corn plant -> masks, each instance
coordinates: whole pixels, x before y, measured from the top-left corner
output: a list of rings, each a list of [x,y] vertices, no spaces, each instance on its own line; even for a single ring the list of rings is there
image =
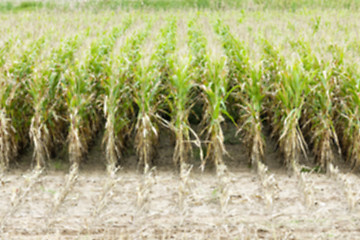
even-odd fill
[[[154,155],[154,147],[158,139],[158,129],[155,118],[155,115],[158,109],[159,102],[158,97],[161,85],[161,79],[159,71],[149,66],[143,65],[138,68],[136,73],[132,92],[134,101],[138,109],[138,111],[135,128],[136,132],[135,139],[136,151],[139,158],[139,165],[144,164],[144,173],[146,174],[150,168],[150,163]]]
[[[4,75],[0,79],[1,88],[0,93],[0,120],[1,124],[0,131],[1,140],[0,147],[0,157],[1,169],[6,169],[8,166],[11,159],[17,154],[19,147],[23,146],[27,144],[26,132],[28,132],[29,126],[29,117],[31,113],[30,107],[26,99],[27,95],[25,86],[25,82],[30,76],[33,71],[33,67],[36,59],[45,43],[45,38],[41,37],[30,44],[24,52],[20,55],[18,59],[14,60],[11,65],[4,71]]]
[[[196,86],[191,74],[189,74],[189,67],[190,65],[186,60],[180,59],[176,64],[174,75],[170,77],[170,85],[169,83],[170,92],[168,104],[170,107],[171,122],[170,127],[173,131],[175,135],[176,141],[173,159],[175,165],[180,165],[180,170],[185,169],[182,165],[187,163],[189,155],[191,152],[191,142],[195,143],[200,148],[200,141],[194,130],[191,127],[189,121],[189,115],[195,102],[192,100],[196,99],[194,89]],[[193,142],[191,139],[191,134],[196,138]]]
[[[360,101],[360,79],[357,69],[356,71],[357,65],[348,66],[346,70],[347,72],[346,76],[342,80],[340,87],[339,98],[339,103],[337,107],[338,118],[337,129],[341,134],[342,146],[347,158],[351,165],[353,169],[360,167],[360,121],[359,117],[360,111],[359,107]]]
[[[224,143],[224,137],[221,125],[225,116],[227,117],[235,123],[233,119],[227,111],[226,106],[226,102],[231,93],[235,88],[228,90],[228,84],[226,62],[225,58],[218,59],[208,59],[208,72],[203,84],[200,86],[203,92],[203,96],[205,104],[204,118],[206,122],[206,126],[202,132],[206,134],[207,150],[204,160],[202,160],[201,168],[203,171],[207,160],[210,160],[214,162],[218,179],[219,201],[222,212],[226,211],[227,205],[230,197],[229,188],[230,179],[227,168],[223,160],[223,155],[227,153]]]
[[[131,17],[129,17],[124,20],[123,26],[119,27],[113,27],[112,30],[107,33],[102,33],[106,36],[98,38],[98,40],[91,43],[89,54],[86,60],[87,71],[92,82],[94,82],[95,86],[96,95],[100,95],[102,92],[102,84],[101,84],[104,79],[108,78],[109,71],[107,71],[109,63],[110,55],[118,37],[126,31],[131,25],[133,21]]]
[[[191,19],[188,23],[188,33],[187,31],[188,39],[188,46],[190,50],[190,65],[188,70],[192,77],[197,83],[201,83],[205,77],[207,69],[207,53],[206,49],[207,45],[207,40],[204,34],[196,23],[197,19]]]
[[[283,150],[286,163],[293,165],[297,163],[300,150],[306,157],[306,150],[307,146],[302,134],[299,124],[299,120],[301,117],[302,108],[304,103],[304,100],[308,92],[306,77],[303,76],[299,65],[295,64],[287,70],[281,78],[278,86],[279,92],[276,93],[276,98],[279,102],[280,105],[279,112],[275,112],[275,117],[280,121],[274,124],[281,126],[280,131],[280,139],[279,137],[280,146]]]
[[[248,50],[240,41],[236,39],[230,31],[229,27],[225,25],[219,20],[215,23],[215,31],[220,36],[222,44],[228,59],[227,65],[229,69],[229,76],[232,86],[236,86],[231,102],[239,102],[240,110],[238,114],[239,118],[239,123],[241,127],[238,131],[244,133],[243,140],[248,147],[250,154],[250,163],[256,167],[258,163],[263,157],[265,142],[262,133],[262,122],[261,115],[263,110],[264,98],[264,86],[262,73],[263,69],[259,66],[251,68],[251,63],[248,56]]]
[[[16,154],[16,148],[10,149],[11,145],[15,145],[14,139],[12,137],[10,132],[6,130],[5,131],[6,127],[1,133],[1,154],[0,169],[3,169],[2,170],[6,168],[9,162],[11,157]],[[10,51],[13,41],[10,39],[7,41],[1,46],[0,51],[0,69],[2,70],[3,67],[6,62],[7,58],[6,58],[9,51]],[[6,87],[6,81],[2,76],[1,78],[1,93],[0,91],[1,96],[4,96],[5,101],[9,97],[9,93],[11,96],[11,86]],[[5,110],[0,112],[1,120],[1,126],[7,126],[10,119],[9,120],[6,116]],[[10,146],[9,145],[8,144],[10,143]]]
[[[188,30],[187,34],[188,38],[188,46],[190,49],[190,53],[189,58],[181,56],[174,60],[172,68],[174,73],[169,79],[168,89],[169,88],[168,104],[170,109],[171,122],[169,125],[174,132],[176,141],[175,146],[175,150],[173,156],[173,160],[176,166],[180,166],[180,172],[186,171],[186,164],[192,148],[191,143],[195,143],[199,148],[200,146],[200,140],[195,132],[191,127],[189,121],[189,116],[193,107],[199,99],[196,96],[199,92],[197,83],[201,82],[204,77],[206,60],[206,40],[202,32],[197,29],[196,19],[193,19],[188,22]],[[196,140],[192,141],[191,139],[192,134]],[[200,148],[200,157],[202,158],[202,152]]]
[[[205,80],[207,72],[208,57],[207,48],[208,43],[203,31],[198,23],[198,17],[195,17],[188,22],[188,28],[187,35],[188,39],[187,44],[189,51],[189,61],[188,71],[195,84],[193,91],[194,96],[201,96],[201,90],[198,86]],[[201,122],[202,109],[205,104],[201,97],[195,97],[193,109],[190,115],[190,119],[196,122]]]
[[[127,135],[131,134],[131,117],[129,112],[132,112],[131,91],[131,85],[134,80],[138,65],[138,63],[141,58],[141,46],[148,35],[153,22],[150,21],[146,28],[128,38],[120,51],[121,54],[116,58],[115,69],[111,69],[113,73],[103,81],[105,94],[104,103],[104,114],[106,119],[105,132],[103,142],[106,146],[106,158],[108,162],[108,167],[110,172],[116,168],[116,164],[121,154],[121,150],[125,144],[124,142]]]
[[[161,31],[159,38],[160,39],[155,51],[150,58],[150,63],[146,63],[145,59],[142,63],[141,67],[137,69],[135,79],[133,86],[133,98],[138,110],[135,128],[136,133],[135,140],[136,149],[139,160],[139,167],[142,163],[144,166],[144,173],[148,172],[150,166],[150,162],[154,156],[155,152],[155,146],[158,140],[158,127],[156,122],[159,105],[163,104],[163,100],[168,94],[167,90],[164,87],[169,80],[173,70],[172,70],[174,55],[176,44],[176,38],[177,22],[175,18],[171,18],[168,23]],[[165,105],[162,109],[167,108]]]
[[[75,36],[68,39],[63,40],[58,48],[53,50],[49,58],[40,68],[27,83],[30,97],[29,99],[34,113],[31,119],[30,132],[30,136],[34,146],[34,157],[36,164],[36,168],[41,168],[45,166],[46,159],[49,159],[50,151],[54,149],[55,143],[60,143],[64,138],[65,123],[64,121],[65,107],[63,103],[61,83],[64,79],[64,73],[72,62],[73,60],[74,54],[78,47],[80,42],[79,37]]]
[[[222,21],[218,19],[214,26],[215,31],[220,37],[222,46],[228,59],[227,64],[229,70],[228,74],[229,80],[229,86],[235,86],[239,84],[239,81],[248,78],[249,72],[249,58],[247,53],[247,49],[245,48],[244,44],[239,41],[231,32],[229,26],[225,25]]]
[[[297,52],[299,53],[303,67],[306,72],[310,90],[305,103],[303,120],[304,130],[307,134],[312,144],[312,149],[317,161],[323,169],[328,169],[329,163],[333,163],[334,156],[332,149],[332,142],[334,142],[340,151],[338,138],[335,129],[335,125],[333,121],[335,112],[335,108],[334,104],[336,85],[334,80],[332,67],[320,60],[313,54],[309,43],[299,40],[295,43],[293,43],[293,47],[297,48]]]
[[[202,163],[202,168],[203,170],[207,159],[212,160],[216,166],[224,165],[223,160],[223,156],[226,152],[224,144],[224,137],[221,124],[224,120],[224,116],[226,116],[232,120],[233,120],[226,109],[226,101],[232,91],[227,89],[228,84],[226,62],[223,57],[219,60],[215,59],[209,62],[208,73],[205,82],[201,86],[203,93],[204,100],[206,104],[204,116],[206,122],[206,126],[203,132],[206,133],[206,138],[208,142],[207,152],[204,160]]]
[[[251,164],[257,167],[259,163],[262,159],[264,155],[264,151],[265,141],[262,133],[263,125],[261,116],[264,106],[264,96],[265,98],[264,90],[262,69],[257,69],[255,68],[251,70],[249,78],[243,80],[243,85],[241,89],[243,91],[238,91],[237,94],[238,99],[241,99],[240,123],[242,127],[238,130],[244,132],[244,141],[247,145],[250,151]]]
[[[333,163],[334,157],[332,150],[332,142],[335,142],[339,148],[339,144],[333,120],[335,110],[333,102],[335,89],[335,85],[331,77],[331,72],[325,70],[321,73],[318,73],[318,78],[311,78],[312,82],[310,83],[311,91],[307,102],[309,111],[306,118],[311,122],[310,133],[312,135],[311,140],[313,144],[313,150],[316,156],[316,159],[323,169],[328,169],[329,163]]]
[[[272,55],[273,58],[268,66],[270,66],[270,71],[280,68],[277,73],[270,73],[269,86],[272,92],[270,103],[272,107],[272,123],[275,134],[279,137],[279,144],[284,156],[285,164],[290,168],[295,169],[299,159],[301,151],[306,156],[307,145],[304,139],[299,122],[302,114],[302,112],[306,97],[309,94],[308,81],[300,64],[296,62],[292,64],[287,64],[281,68],[278,64],[279,60],[276,55]],[[268,53],[273,53],[276,51],[268,51]]]
[[[68,137],[69,147],[69,163],[78,165],[87,151],[90,140],[96,130],[97,120],[97,114],[94,105],[93,105],[96,100],[95,95],[92,93],[94,88],[94,83],[85,80],[88,76],[86,71],[86,67],[84,63],[77,60],[74,63],[73,67],[66,77],[66,97],[68,113],[69,129]]]
[[[358,168],[360,164],[359,157],[360,157],[359,150],[359,120],[358,116],[359,90],[359,74],[358,74],[356,61],[351,61],[351,64],[347,64],[345,60],[345,49],[335,44],[328,45],[328,51],[332,54],[331,65],[331,77],[336,87],[334,93],[335,116],[337,133],[344,153],[352,168],[354,169]]]
[[[152,60],[154,65],[158,69],[161,74],[162,81],[166,81],[172,73],[171,67],[172,57],[171,57],[174,53],[176,45],[176,40],[177,22],[176,18],[170,18],[166,26],[162,29],[160,34],[158,37],[160,40],[158,44],[155,52],[152,56]]]
[[[69,159],[72,164],[79,164],[81,160],[84,156],[88,149],[89,144],[99,128],[100,122],[100,117],[98,99],[102,91],[103,81],[108,78],[111,71],[110,54],[118,36],[129,28],[132,21],[127,19],[122,28],[115,27],[104,37],[97,40],[92,43],[90,49],[86,58],[76,62],[71,72],[68,74],[66,82],[66,95],[68,114],[68,120],[70,124],[68,137],[69,147]]]

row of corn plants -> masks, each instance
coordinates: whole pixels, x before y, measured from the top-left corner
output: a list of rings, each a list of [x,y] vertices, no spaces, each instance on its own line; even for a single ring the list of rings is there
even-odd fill
[[[200,58],[206,58],[205,48],[206,46],[206,40],[196,28],[198,27],[195,23],[197,19],[193,19],[188,22],[188,30],[187,34],[188,42],[188,47],[190,50],[190,56],[184,56],[181,55],[174,59],[173,66],[174,71],[168,82],[169,93],[168,104],[170,111],[171,122],[169,126],[174,133],[176,141],[173,157],[173,160],[176,166],[179,166],[182,173],[186,172],[188,160],[192,152],[192,142],[200,148],[200,154],[202,155],[200,139],[190,125],[189,118],[193,107],[199,99],[195,96],[198,92],[198,87],[202,80],[202,76],[205,72],[205,59]],[[191,135],[193,136],[194,140],[192,140]]]
[[[173,161],[175,165],[179,170],[180,182],[178,188],[178,204],[181,214],[185,215],[187,210],[187,199],[191,192],[190,183],[190,173],[193,166],[189,164],[189,160],[193,153],[192,150],[193,144],[200,149],[200,158],[203,159],[202,154],[201,141],[197,134],[193,129],[190,123],[189,119],[194,107],[201,100],[197,96],[200,91],[198,87],[205,72],[206,44],[206,40],[196,23],[198,19],[194,18],[187,23],[188,31],[179,36],[179,42],[187,38],[187,44],[183,46],[183,49],[178,49],[173,67],[174,71],[168,82],[169,93],[168,104],[170,110],[169,115],[171,119],[169,125],[175,137],[175,146],[173,156]]]
[[[202,119],[200,123],[201,129],[200,134],[205,141],[207,147],[205,156],[202,160],[201,169],[203,170],[207,161],[209,160],[215,164],[217,170],[221,171],[223,165],[223,155],[227,153],[225,148],[223,131],[221,126],[224,120],[224,115],[231,118],[226,109],[226,99],[229,97],[226,60],[224,56],[216,57],[210,52],[213,46],[210,46],[204,33],[201,29],[199,22],[198,16],[188,23],[188,36],[189,40],[188,43],[190,51],[190,73],[194,79],[196,84],[195,93],[198,98],[197,100],[202,108],[200,114],[195,112]]]
[[[106,157],[109,172],[113,172],[120,158],[125,146],[125,141],[131,134],[132,127],[131,121],[134,117],[132,99],[132,90],[131,86],[135,79],[135,75],[138,71],[139,66],[139,62],[142,56],[141,50],[144,42],[149,34],[154,21],[150,19],[149,23],[144,29],[140,29],[137,33],[132,35],[127,38],[125,43],[120,50],[120,54],[114,52],[115,58],[108,78],[104,79],[103,83],[104,93],[104,115],[106,119],[105,130],[103,141],[106,147]]]
[[[333,163],[334,159],[333,147],[333,143],[337,146],[339,151],[340,151],[339,143],[334,123],[336,110],[335,108],[336,78],[334,78],[334,70],[330,63],[327,63],[320,59],[313,53],[309,43],[304,41],[299,40],[294,44],[300,58],[308,81],[309,94],[306,99],[305,108],[302,119],[303,125],[303,130],[305,134],[312,146],[312,151],[316,158],[317,163],[324,169],[328,169],[329,165]]]
[[[100,116],[101,103],[100,96],[103,91],[102,86],[102,82],[109,77],[110,60],[110,55],[117,38],[129,28],[132,22],[132,18],[130,17],[124,20],[123,26],[119,27],[115,27],[107,32],[103,33],[98,39],[91,43],[90,50],[79,59],[76,59],[74,64],[66,76],[64,84],[66,99],[66,107],[68,112],[67,120],[69,121],[68,140],[68,150],[70,163],[78,165],[88,151],[88,147],[92,139],[99,129],[101,122]]]
[[[116,173],[119,168],[117,165],[121,160],[121,156],[126,146],[126,142],[131,134],[132,127],[131,121],[133,114],[131,92],[131,86],[139,61],[142,56],[141,48],[148,35],[153,24],[152,19],[146,19],[150,21],[145,28],[142,27],[127,37],[124,41],[119,41],[120,49],[113,52],[110,61],[111,68],[107,68],[109,77],[104,79],[102,83],[103,91],[103,108],[105,121],[106,121],[104,129],[103,144],[105,147],[105,152],[107,164],[108,177],[104,183],[104,187],[97,204],[93,211],[94,221],[97,220],[101,212],[106,206],[113,196],[112,191],[114,186],[120,182],[120,179],[116,177]]]
[[[53,224],[53,217],[65,201],[67,197],[77,182],[79,166],[80,163],[86,155],[89,145],[100,127],[101,123],[101,109],[103,109],[103,104],[101,97],[104,91],[103,82],[110,77],[111,59],[111,54],[118,38],[127,31],[133,22],[132,16],[130,15],[123,19],[123,24],[119,27],[113,27],[109,30],[100,33],[95,40],[91,42],[89,48],[77,58],[74,59],[73,64],[66,73],[62,85],[65,101],[65,119],[67,123],[67,135],[69,159],[71,166],[69,174],[66,177],[64,186],[60,190],[54,197],[52,206],[47,214],[47,218],[50,219],[47,223],[47,228]]]
[[[262,50],[253,49],[234,34],[226,23],[220,20],[213,22],[214,31],[218,37],[225,56],[213,56],[199,20],[199,14],[187,22],[187,49],[190,53],[184,57],[176,47],[180,20],[173,16],[166,19],[166,26],[162,28],[153,52],[145,54],[144,45],[153,25],[151,20],[142,31],[128,37],[118,53],[112,53],[119,39],[134,23],[133,17],[124,17],[123,25],[102,31],[85,51],[81,46],[90,34],[82,32],[64,35],[63,39],[47,53],[51,37],[46,36],[29,40],[21,49],[18,40],[31,37],[12,32],[1,42],[0,51],[1,86],[0,99],[0,156],[1,168],[5,169],[18,152],[31,142],[34,147],[34,159],[37,168],[42,168],[58,147],[67,143],[70,162],[79,164],[86,154],[96,134],[104,127],[105,133],[103,140],[108,167],[114,170],[128,139],[134,134],[134,143],[139,162],[148,169],[154,156],[159,134],[159,121],[171,129],[176,139],[173,158],[175,164],[183,170],[191,155],[193,144],[201,148],[202,142],[207,144],[206,154],[201,163],[203,169],[207,160],[212,160],[216,166],[224,166],[223,157],[226,153],[223,129],[224,120],[235,123],[239,128],[240,138],[247,147],[251,164],[257,167],[264,159],[265,140],[263,134],[265,124],[269,125],[283,155],[285,165],[297,171],[301,160],[311,151],[318,165],[325,170],[334,163],[337,153],[345,155],[353,169],[360,166],[360,126],[358,107],[360,100],[359,75],[356,61],[346,54],[347,48],[354,49],[351,42],[344,46],[325,44],[313,49],[308,36],[285,44],[283,40],[260,40],[256,43]],[[194,116],[201,119],[200,130],[194,131],[189,120]],[[253,51],[259,51],[260,59],[252,60]],[[101,23],[113,24],[110,16]],[[312,34],[322,38],[320,29]],[[64,32],[65,19],[62,26],[57,32]],[[318,53],[330,56],[327,60]]]
[[[263,57],[265,74],[265,80],[268,84],[269,94],[267,94],[266,105],[267,111],[273,131],[273,135],[277,137],[280,148],[284,156],[284,161],[288,168],[295,169],[300,159],[301,153],[306,156],[307,150],[307,145],[302,132],[300,124],[300,120],[304,106],[306,97],[309,93],[308,82],[307,76],[304,72],[301,62],[298,59],[293,62],[287,61],[281,53],[280,46],[274,46],[264,39],[264,53]]]
[[[64,39],[60,43],[58,48],[53,49],[48,59],[42,62],[27,84],[27,90],[29,94],[29,102],[31,106],[33,114],[30,127],[30,137],[34,147],[34,159],[36,163],[36,168],[40,168],[44,167],[46,162],[50,157],[50,153],[54,151],[55,144],[61,144],[66,136],[65,137],[64,130],[66,125],[64,116],[66,111],[63,99],[63,94],[62,84],[64,81],[64,74],[73,62],[75,53],[81,42],[80,38],[77,34],[76,36]]]
[[[264,147],[265,143],[262,133],[263,125],[261,116],[264,108],[265,87],[267,86],[263,83],[263,71],[260,64],[252,63],[250,61],[247,47],[232,34],[229,27],[218,20],[215,25],[215,31],[221,38],[222,44],[228,58],[227,64],[229,69],[228,77],[231,85],[236,88],[232,97],[231,101],[235,101],[237,104],[231,107],[240,109],[237,114],[240,128],[238,131],[242,133],[241,137],[249,150],[250,162],[253,166],[257,167],[258,163],[262,160],[264,153]]]
[[[15,153],[15,149],[11,149],[10,143],[11,145],[13,142],[13,140],[8,129],[12,128],[11,127],[3,127],[1,133],[1,157],[0,161],[1,167],[2,170],[6,168],[8,165],[10,160],[13,156]],[[3,71],[4,66],[6,63],[13,42],[11,38],[9,38],[7,42],[6,40],[2,45],[0,49],[0,69]],[[5,109],[1,111],[1,125],[6,126],[8,123],[9,125],[9,122]],[[5,79],[3,78],[6,76],[2,76],[1,79],[1,85],[2,89],[7,87],[7,83]],[[8,93],[10,89],[4,92],[5,88],[1,94],[6,94],[5,99],[2,100],[6,100]]]
[[[8,167],[10,160],[16,156],[20,148],[21,148],[28,144],[27,134],[29,130],[30,123],[29,118],[31,114],[31,108],[27,100],[26,81],[30,78],[33,71],[36,60],[40,54],[42,49],[46,43],[46,37],[42,36],[30,43],[25,48],[19,55],[14,57],[7,66],[3,68],[1,79],[0,102],[0,117],[1,125],[0,133],[1,137],[0,152],[0,157],[1,169],[5,169]]]
[[[267,69],[266,76],[269,92],[266,97],[266,107],[271,110],[267,112],[273,129],[273,135],[277,137],[279,145],[284,157],[284,164],[294,173],[298,180],[298,187],[303,197],[305,207],[312,208],[315,202],[314,195],[314,189],[312,184],[307,177],[307,173],[301,171],[300,162],[301,155],[307,158],[308,146],[303,133],[302,126],[302,122],[303,116],[307,113],[306,109],[307,99],[311,98],[311,89],[309,85],[312,80],[311,75],[305,69],[306,65],[298,59],[285,59],[281,52],[280,46],[274,46],[264,39],[264,68]]]
[[[357,169],[360,165],[360,153],[359,149],[360,145],[360,121],[359,117],[360,89],[359,73],[357,61],[350,58],[350,62],[345,62],[345,53],[344,49],[335,46],[331,46],[331,50],[333,58],[331,63],[333,71],[333,76],[335,83],[338,87],[336,98],[339,100],[335,101],[337,111],[335,120],[337,121],[335,123],[341,146],[347,160],[353,169]]]
[[[222,126],[226,118],[234,122],[235,123],[228,111],[226,103],[231,93],[236,87],[231,86],[228,76],[229,72],[229,69],[227,65],[228,58],[224,55],[222,51],[218,52],[219,56],[212,53],[213,49],[216,49],[216,41],[211,41],[207,42],[204,33],[196,29],[194,32],[200,44],[196,47],[201,49],[205,56],[202,60],[198,55],[195,59],[199,59],[199,66],[197,70],[199,79],[198,81],[201,99],[200,100],[203,107],[201,127],[202,129],[200,133],[204,138],[206,142],[206,154],[201,164],[201,168],[203,171],[207,161],[211,161],[215,165],[218,182],[217,187],[219,204],[222,212],[226,211],[230,196],[230,177],[228,173],[228,170],[224,162],[224,155],[228,154],[225,147],[224,140],[224,135]]]
[[[230,30],[229,26],[218,20],[214,25],[216,33],[218,34],[228,59],[227,63],[229,70],[228,77],[231,81],[231,85],[235,88],[233,93],[229,102],[237,102],[235,106],[228,103],[228,106],[233,108],[232,111],[238,119],[238,123],[239,127],[238,134],[241,133],[240,137],[246,145],[249,152],[249,163],[256,168],[260,180],[265,203],[268,209],[272,209],[275,196],[277,192],[277,186],[275,176],[268,173],[268,168],[263,162],[264,154],[265,140],[263,134],[263,119],[262,115],[264,110],[266,87],[264,83],[264,77],[261,63],[252,63],[249,56],[249,50],[245,44],[237,39]]]
[[[173,55],[175,50],[176,42],[177,21],[176,18],[170,18],[158,37],[159,41],[154,52],[151,56],[147,56],[141,61],[132,86],[133,97],[137,110],[135,130],[135,142],[136,150],[139,160],[139,164],[143,164],[145,173],[149,170],[150,164],[155,153],[154,148],[158,139],[158,116],[163,97],[167,91],[164,87],[169,80],[172,70]]]

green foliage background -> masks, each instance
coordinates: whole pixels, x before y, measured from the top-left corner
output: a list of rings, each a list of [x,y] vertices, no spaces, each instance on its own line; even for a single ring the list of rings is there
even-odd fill
[[[342,9],[357,10],[360,6],[360,0],[273,0],[86,0],[78,1],[64,0],[60,1],[50,0],[28,1],[19,0],[15,1],[0,1],[0,12],[29,10],[46,9],[56,9],[60,10],[81,9],[106,10],[107,9],[144,9],[159,10],[192,8],[216,10],[221,9],[233,9],[235,8],[251,10],[287,10],[294,11],[302,9]]]

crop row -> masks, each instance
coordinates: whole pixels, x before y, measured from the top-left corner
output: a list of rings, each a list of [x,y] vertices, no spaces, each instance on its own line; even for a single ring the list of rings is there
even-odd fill
[[[114,172],[126,149],[133,146],[146,174],[150,168],[159,138],[160,125],[169,129],[174,135],[174,163],[186,174],[194,147],[199,148],[202,169],[208,161],[214,161],[221,179],[226,179],[223,157],[227,153],[224,143],[223,124],[226,120],[238,128],[237,136],[247,147],[250,163],[256,167],[262,167],[265,146],[264,127],[269,126],[271,133],[284,157],[284,164],[290,169],[296,171],[301,158],[313,153],[316,162],[322,169],[327,170],[338,154],[343,155],[354,169],[360,166],[360,120],[359,116],[360,88],[357,64],[353,56],[345,55],[354,45],[344,46],[323,42],[313,46],[309,40],[300,37],[289,41],[286,48],[282,42],[266,39],[259,30],[256,43],[243,42],[235,32],[236,27],[226,18],[216,18],[209,13],[156,17],[151,14],[125,14],[118,23],[106,18],[94,28],[79,27],[67,32],[65,28],[55,29],[49,24],[35,37],[14,31],[9,33],[0,46],[1,91],[0,96],[0,161],[2,170],[6,169],[22,149],[33,146],[35,167],[40,169],[62,149],[66,147],[71,164],[78,166],[84,158],[99,131],[104,131],[103,144],[109,172]],[[158,32],[153,33],[156,25],[160,25]],[[312,29],[312,34],[316,34],[319,27]],[[205,29],[204,22],[213,29]],[[214,49],[222,49],[214,55]]]

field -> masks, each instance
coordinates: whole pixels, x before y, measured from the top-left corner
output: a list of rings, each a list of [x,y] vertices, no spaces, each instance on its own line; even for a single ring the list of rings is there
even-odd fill
[[[349,1],[325,8],[320,4],[310,9],[307,0],[301,6],[270,5],[241,1],[244,5],[230,5],[231,1],[220,1],[219,9],[209,1],[203,1],[203,5],[169,5],[167,11],[153,5],[156,1],[145,1],[143,8],[132,5],[113,5],[99,1],[97,11],[84,1],[79,5],[48,5],[52,2],[24,2],[17,5],[0,2],[0,129],[0,234],[3,239],[246,239],[357,239],[360,230],[357,226],[359,222],[360,112],[360,45],[358,16],[356,2]]]

